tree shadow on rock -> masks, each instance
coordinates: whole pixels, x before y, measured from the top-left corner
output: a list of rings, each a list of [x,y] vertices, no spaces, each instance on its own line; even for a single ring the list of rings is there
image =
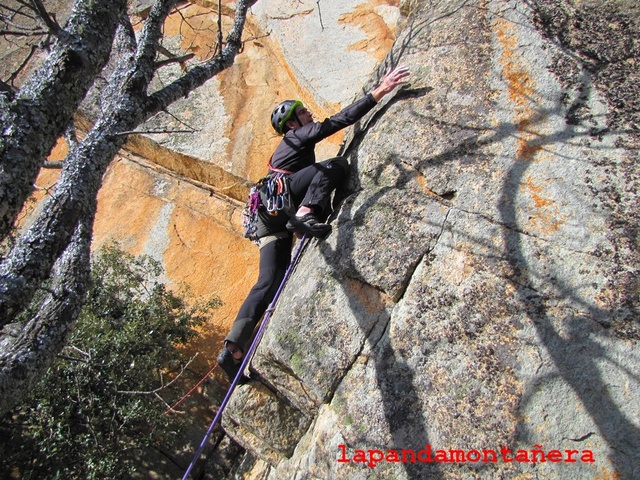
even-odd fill
[[[607,360],[601,345],[591,337],[593,331],[575,319],[553,317],[544,300],[533,288],[536,273],[531,271],[522,249],[522,235],[526,235],[526,226],[520,225],[512,198],[519,190],[532,163],[517,158],[503,181],[503,190],[498,199],[498,219],[503,226],[504,251],[496,253],[506,260],[515,273],[512,281],[516,296],[554,362],[559,374],[575,393],[596,425],[610,449],[609,458],[619,473],[630,479],[637,473],[633,455],[640,450],[640,429],[627,418],[608,391],[609,386],[598,365],[601,360]],[[482,156],[484,147],[505,141],[520,141],[523,127],[530,128],[553,116],[568,117],[582,106],[592,86],[588,76],[584,76],[580,87],[582,92],[572,105],[564,106],[559,102],[551,108],[537,108],[530,117],[512,123],[503,122],[495,126],[481,128],[458,124],[449,124],[469,131],[478,130],[478,136],[471,135],[449,150],[428,158],[398,161],[394,165],[398,173],[397,180],[378,189],[356,208],[355,198],[361,189],[360,180],[350,180],[351,194],[341,201],[341,208],[334,217],[339,224],[351,222],[358,228],[367,211],[373,207],[390,191],[403,188],[417,176],[424,175],[429,168],[466,157]],[[423,420],[421,399],[416,390],[414,372],[388,342],[374,354],[376,376],[386,418],[394,444],[387,448],[419,448],[430,443],[428,432]],[[558,156],[553,147],[557,144],[576,144],[576,140],[596,138],[603,132],[577,127],[567,120],[566,128],[547,135],[537,134],[529,136],[525,152],[534,155],[542,151]],[[335,250],[326,242],[320,243],[320,250],[337,278],[351,277],[363,281],[356,273],[335,262],[336,257],[352,258],[357,250],[350,228],[336,228]],[[365,141],[368,132],[394,103],[404,99],[400,95],[371,118],[366,126],[356,131],[355,139],[345,150],[351,161],[354,177],[358,177],[358,147]],[[557,280],[553,286],[555,292],[554,301],[586,305],[569,287]],[[425,464],[403,464],[409,478],[422,478],[425,474]],[[587,306],[593,318],[597,319],[614,316],[613,311],[592,306]],[[407,265],[407,284],[413,271],[430,249],[427,244],[417,258],[415,264]],[[366,175],[375,184],[379,181],[386,166],[381,164]],[[443,475],[438,464],[427,466],[432,479]],[[419,91],[408,90],[405,98],[424,95],[431,90],[426,88]],[[557,329],[558,322],[568,328],[572,335],[566,339]],[[433,199],[450,208],[454,207],[447,197]],[[443,122],[433,117],[421,116],[417,122]],[[412,445],[402,445],[410,433]],[[602,150],[608,153],[612,147],[601,146]],[[621,130],[610,134],[624,134],[630,132]],[[588,161],[581,158],[571,158],[580,162]],[[373,341],[383,342],[384,336]],[[358,311],[353,302],[352,311]],[[382,291],[377,285],[370,287]]]

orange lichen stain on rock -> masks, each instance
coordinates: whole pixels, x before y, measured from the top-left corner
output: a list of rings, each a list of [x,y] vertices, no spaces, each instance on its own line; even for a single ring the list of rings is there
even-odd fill
[[[67,142],[64,138],[59,138],[54,146],[51,151],[48,157],[48,161],[59,161],[65,159],[68,154],[69,150],[69,146]]]
[[[189,207],[201,193],[194,189],[184,189],[175,199],[175,206],[167,234],[169,242],[164,258],[168,277],[180,278],[191,287],[192,293],[198,297],[206,297],[214,293],[222,299],[224,304],[216,313],[216,323],[224,327],[229,327],[235,316],[236,312],[256,278],[259,256],[258,248],[245,238],[223,226],[213,216]],[[211,208],[217,208],[212,202]]]
[[[548,212],[534,212],[529,218],[530,224],[543,234],[551,234],[559,230],[559,229],[565,222],[568,216],[559,214],[559,209],[555,207]]]
[[[427,184],[427,180],[425,176],[419,173],[416,173],[415,177],[417,185],[418,185],[420,189],[428,195],[431,196],[436,197],[440,199],[442,197],[429,188]]]
[[[257,277],[259,255],[257,247],[247,240],[224,219],[235,218],[234,211],[240,207],[189,183],[165,176],[121,157],[113,163],[106,174],[98,199],[98,209],[94,226],[93,250],[114,240],[118,241],[122,248],[135,255],[147,252],[150,242],[156,241],[164,251],[154,252],[162,257],[169,288],[179,290],[185,286],[193,299],[210,299],[214,294],[222,300],[223,305],[214,311],[210,320],[202,327],[200,337],[189,345],[189,351],[205,353],[209,361],[217,355],[221,341],[233,320],[240,305]],[[168,215],[165,231],[158,232],[156,227],[163,213]],[[150,238],[150,232],[154,232],[164,238]],[[172,206],[163,212],[163,206]]]
[[[208,299],[215,295],[221,299],[222,304],[200,329],[200,335],[190,342],[189,349],[195,352],[201,352],[211,360],[215,359],[222,345],[222,341],[232,324],[239,308],[257,278],[259,255],[257,247],[247,240],[222,227],[212,219],[188,208],[188,196],[198,192],[184,193],[172,215],[169,236],[169,243],[164,257],[167,274],[170,278],[179,279],[190,287],[190,292],[195,298]]]
[[[112,163],[104,177],[102,187],[98,194],[98,203],[94,228],[94,239],[92,243],[92,249],[98,249],[103,245],[115,241],[125,250],[134,255],[140,255],[143,251],[156,218],[164,204],[162,200],[149,194],[153,187],[153,178],[138,171],[127,162],[119,159]]]
[[[41,169],[35,182],[35,188],[28,200],[25,203],[17,219],[17,227],[23,227],[34,211],[36,207],[44,198],[52,193],[60,176],[61,170],[56,168],[45,168]],[[60,138],[53,147],[47,159],[48,161],[55,162],[61,161],[67,156],[69,149],[68,144],[64,138]]]
[[[541,186],[534,184],[532,179],[529,177],[522,182],[521,186],[528,189],[536,207],[541,208],[549,206],[555,203],[555,202],[549,199],[546,199],[541,196],[543,189]]]
[[[474,272],[473,256],[466,253],[471,250],[469,246],[462,243],[457,246],[455,250],[451,250],[446,256],[444,263],[450,267],[447,269],[446,276],[447,280],[456,285],[460,285],[463,281],[471,276]]]
[[[522,191],[529,194],[536,209],[529,217],[529,223],[542,233],[549,234],[556,232],[566,221],[568,217],[567,215],[562,215],[559,208],[554,201],[543,196],[543,187],[534,183],[532,177],[527,177],[521,184]]]
[[[342,15],[339,19],[339,23],[354,26],[358,28],[364,32],[366,38],[350,45],[348,49],[352,51],[365,52],[370,54],[378,61],[382,61],[393,45],[396,35],[391,29],[382,16],[376,11],[376,7],[383,5],[397,6],[398,2],[394,1],[388,2],[381,0],[365,3],[357,6],[352,12]]]
[[[497,38],[503,50],[502,55],[499,61],[503,69],[503,75],[508,85],[509,98],[514,104],[515,115],[514,122],[519,135],[518,139],[517,158],[524,161],[533,161],[541,148],[538,142],[540,134],[535,128],[535,124],[541,122],[544,118],[536,107],[537,94],[535,88],[535,80],[525,68],[524,61],[516,52],[517,36],[509,30],[513,27],[508,21],[500,19],[496,23],[496,32]]]
[[[529,120],[524,120],[516,123],[516,127],[521,136],[518,140],[517,158],[526,161],[531,161],[535,159],[537,153],[543,149],[538,140],[540,136],[534,129],[530,128],[532,122]]]
[[[509,98],[514,106],[514,123],[518,134],[516,154],[517,159],[523,161],[539,161],[544,158],[540,155],[542,148],[540,141],[542,135],[537,127],[546,117],[537,106],[537,95],[534,77],[526,70],[525,61],[517,52],[517,36],[511,31],[512,25],[505,20],[497,20],[496,25],[496,34],[503,51],[500,61],[503,71],[503,75],[508,85]],[[555,232],[566,220],[568,216],[560,214],[560,210],[554,201],[544,197],[542,187],[533,184],[530,178],[522,182],[522,187],[531,195],[532,203],[535,210],[529,215],[528,222],[542,233],[549,234]]]
[[[606,467],[601,467],[592,479],[597,480],[618,480],[622,478],[621,474],[617,470],[612,470]]]
[[[390,297],[378,290],[364,283],[352,278],[347,278],[344,285],[349,294],[349,296],[356,299],[368,313],[373,314],[379,313],[384,310],[392,303]]]

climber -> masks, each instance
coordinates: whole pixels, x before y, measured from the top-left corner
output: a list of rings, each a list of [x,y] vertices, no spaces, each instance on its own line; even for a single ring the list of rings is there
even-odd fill
[[[349,166],[345,158],[337,157],[316,163],[314,147],[321,140],[353,124],[364,116],[386,95],[390,93],[398,86],[408,81],[409,71],[407,67],[398,67],[385,75],[380,84],[369,93],[335,115],[320,122],[314,122],[312,113],[298,100],[288,100],[281,103],[275,108],[271,116],[271,124],[275,131],[283,137],[272,156],[268,166],[270,173],[279,173],[287,176],[292,200],[297,209],[294,215],[271,215],[264,209],[259,210],[257,236],[259,240],[260,255],[258,280],[243,303],[229,332],[224,341],[224,347],[217,360],[231,380],[235,377],[256,325],[274,297],[290,263],[293,234],[304,234],[314,237],[324,237],[330,232],[331,226],[324,222],[329,213],[328,205],[332,191],[346,178]]]

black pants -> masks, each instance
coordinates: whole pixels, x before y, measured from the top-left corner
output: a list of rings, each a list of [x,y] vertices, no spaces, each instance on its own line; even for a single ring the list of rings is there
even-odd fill
[[[245,354],[255,328],[273,299],[283,279],[291,260],[292,235],[275,240],[260,248],[259,277],[240,308],[230,331],[225,340],[237,344]],[[304,205],[315,208],[318,215],[326,216],[328,203],[332,192],[345,178],[349,168],[347,160],[339,156],[310,166],[289,176],[291,193],[296,206]],[[218,362],[230,378],[234,377],[240,365],[232,357],[225,346],[218,358]]]
[[[267,244],[260,249],[259,273],[258,279],[240,308],[230,331],[225,340],[237,344],[245,354],[255,328],[273,299],[283,279],[291,260],[291,250],[293,237],[290,235],[284,238],[279,238]],[[234,359],[225,345],[218,357],[217,361],[231,381],[239,370],[240,363]]]
[[[249,293],[239,310],[233,325],[225,340],[235,343],[245,352],[254,329],[273,299],[283,279],[291,259],[292,235],[274,240],[260,249],[260,256],[258,280]]]
[[[348,161],[342,157],[336,157],[325,161],[314,164],[290,175],[289,180],[294,203],[298,206],[315,207],[316,213],[321,216],[323,212],[327,212],[327,207],[333,190],[345,179],[349,169]]]

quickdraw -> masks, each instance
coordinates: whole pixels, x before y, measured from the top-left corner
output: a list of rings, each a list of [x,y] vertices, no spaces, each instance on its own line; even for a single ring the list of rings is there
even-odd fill
[[[258,243],[257,230],[258,211],[262,203],[260,196],[260,192],[264,185],[264,179],[262,179],[252,187],[242,213],[242,220],[245,231],[244,236],[257,244]]]
[[[288,178],[286,174],[276,173],[269,177],[267,177],[267,203],[266,207],[269,214],[276,216],[282,210],[288,211],[291,207],[291,196],[290,194]]]
[[[288,177],[287,173],[277,172],[269,175],[258,181],[251,189],[246,203],[242,213],[243,225],[245,229],[245,237],[258,244],[258,239],[257,235],[259,208],[264,207],[270,215],[277,216],[281,211],[290,216],[295,209],[291,196]]]

